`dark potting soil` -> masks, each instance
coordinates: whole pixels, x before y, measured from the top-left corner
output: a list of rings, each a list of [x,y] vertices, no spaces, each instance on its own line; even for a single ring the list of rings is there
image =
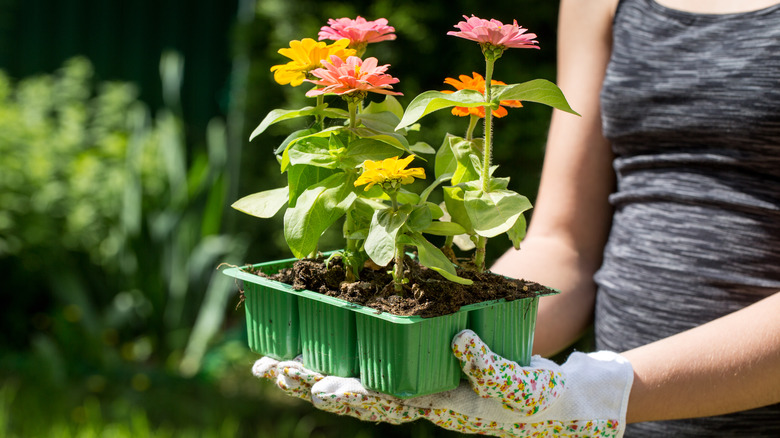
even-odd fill
[[[463,285],[447,280],[438,273],[423,266],[408,257],[405,262],[405,278],[409,279],[401,296],[395,293],[391,274],[393,263],[386,267],[367,267],[362,270],[357,281],[347,282],[343,263],[341,257],[333,257],[326,267],[324,259],[300,259],[291,267],[272,275],[254,272],[258,275],[287,284],[298,290],[306,289],[396,315],[431,317],[454,313],[465,305],[504,298],[508,301],[549,293],[551,289],[534,282],[508,278],[487,272],[483,273],[464,269],[457,269],[458,276],[474,281],[472,285]]]

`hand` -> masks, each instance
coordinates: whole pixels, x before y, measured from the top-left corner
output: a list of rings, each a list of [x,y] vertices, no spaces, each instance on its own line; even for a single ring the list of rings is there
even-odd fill
[[[312,387],[318,382],[327,378],[344,390],[352,388],[358,391],[362,391],[385,397],[392,397],[367,390],[363,387],[359,380],[354,378],[327,377],[320,373],[304,368],[300,355],[293,360],[280,362],[267,356],[257,360],[253,366],[252,371],[255,376],[273,381],[278,387],[291,396],[312,402],[317,407],[333,413],[352,416],[362,420],[387,422],[393,424],[398,424],[416,419],[409,417],[398,417],[392,416],[385,418],[370,415],[363,409],[353,409],[347,405],[339,406],[338,401],[331,404],[325,403],[320,399],[312,399]]]
[[[454,337],[452,348],[469,380],[452,391],[409,399],[400,399],[365,389],[358,379],[324,376],[284,362],[276,366],[276,383],[294,395],[307,388],[310,392],[308,396],[316,407],[334,413],[348,415],[369,421],[382,421],[396,424],[423,418],[445,428],[461,432],[487,434],[505,437],[542,436],[621,437],[624,430],[627,399],[633,376],[630,364],[622,357],[610,351],[588,354],[574,353],[563,366],[535,356],[529,367],[522,367],[495,354],[471,331],[465,330]]]
[[[256,377],[268,379],[276,383],[277,386],[291,396],[303,399],[312,402],[311,387],[317,382],[326,377],[320,373],[304,368],[300,355],[293,360],[281,362],[269,357],[263,357],[256,361],[252,368],[252,372]]]

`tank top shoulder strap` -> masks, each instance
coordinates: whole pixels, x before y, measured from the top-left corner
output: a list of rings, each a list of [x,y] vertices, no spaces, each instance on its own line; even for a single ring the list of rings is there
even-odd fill
[[[622,8],[627,4],[636,2],[636,0],[618,0],[616,4],[615,10],[613,14],[613,27]]]

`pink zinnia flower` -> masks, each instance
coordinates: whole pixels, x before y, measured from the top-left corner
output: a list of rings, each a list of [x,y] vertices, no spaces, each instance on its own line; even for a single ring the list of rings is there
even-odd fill
[[[388,20],[383,18],[372,21],[369,21],[359,16],[354,20],[349,18],[331,19],[328,20],[328,26],[323,26],[318,34],[319,40],[329,39],[336,40],[347,38],[350,40],[350,47],[357,50],[361,55],[367,44],[396,39],[395,31],[394,27],[388,25]]]
[[[392,85],[400,81],[385,72],[389,65],[377,66],[377,59],[372,57],[362,60],[355,56],[350,56],[345,61],[337,56],[332,55],[329,62],[323,62],[324,68],[312,70],[311,74],[320,79],[316,80],[306,80],[324,88],[316,88],[307,92],[306,96],[311,97],[324,94],[346,95],[373,92],[383,94],[402,95],[402,93],[392,91]]]
[[[518,25],[516,20],[511,24],[505,24],[495,19],[487,20],[479,18],[473,15],[469,18],[464,15],[466,22],[462,21],[455,25],[461,32],[450,31],[446,34],[478,42],[481,45],[489,45],[500,49],[513,48],[534,48],[538,49],[538,42],[534,39],[538,35],[531,33],[526,34],[527,29],[523,28]]]

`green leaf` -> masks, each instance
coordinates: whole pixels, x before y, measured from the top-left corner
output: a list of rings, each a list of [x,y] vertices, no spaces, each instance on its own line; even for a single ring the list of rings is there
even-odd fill
[[[407,127],[426,115],[441,109],[455,106],[468,107],[474,107],[487,105],[483,95],[477,91],[473,90],[460,90],[453,93],[449,94],[438,91],[426,91],[414,98],[407,108],[400,122],[395,129],[398,130]]]
[[[351,230],[346,228],[348,222],[345,220],[344,237],[356,240],[365,240],[368,235],[372,219],[376,211],[387,208],[387,206],[371,199],[364,198],[359,195],[347,213],[351,218]]]
[[[532,207],[530,201],[524,196],[512,191],[503,189],[484,192],[480,190],[472,191],[466,191],[464,196],[465,208],[476,234],[490,238],[506,232],[513,226],[521,214]]]
[[[372,199],[359,196],[357,197],[350,210],[353,221],[359,224],[359,226],[365,226],[366,230],[369,228],[374,212],[389,207],[381,202]]]
[[[437,204],[430,202],[425,202],[423,205],[427,206],[429,208],[433,220],[437,220],[443,217],[444,216],[444,212],[442,208]]]
[[[287,136],[283,142],[277,148],[274,153],[278,155],[284,151],[291,143],[301,138],[317,133],[318,131],[312,128],[306,128],[308,129],[298,130]]]
[[[270,126],[276,123],[287,120],[320,114],[332,118],[348,118],[348,114],[344,110],[327,108],[327,104],[317,107],[310,106],[295,110],[274,109],[266,115],[266,116],[250,135],[250,141],[263,132]]]
[[[542,79],[536,79],[524,83],[502,86],[495,86],[492,98],[494,103],[497,103],[504,100],[519,100],[523,102],[534,102],[544,104],[575,115],[580,115],[571,108],[561,90],[556,85],[549,81]]]
[[[490,179],[489,186],[488,190],[490,191],[507,189],[510,179],[509,177],[495,177]],[[474,180],[461,183],[460,186],[464,188],[464,190],[469,191],[475,191],[483,189],[481,180]]]
[[[497,177],[499,178],[493,177],[495,178],[491,178],[489,186],[491,191],[496,190],[502,190],[508,187],[510,181],[510,177]],[[491,174],[492,176],[492,171]]]
[[[299,142],[314,138],[328,138],[332,135],[337,135],[346,129],[343,127],[332,127],[319,131],[313,131],[312,134],[301,136],[294,139],[288,143],[282,153],[282,157],[280,161],[281,172],[284,172],[290,164],[289,151],[291,147]],[[277,148],[277,156],[279,150]]]
[[[429,227],[433,220],[433,216],[430,209],[427,205],[420,205],[414,207],[406,223],[409,229],[410,229],[414,232],[421,232]]]
[[[285,238],[294,256],[298,258],[302,258],[308,255],[315,249],[323,232],[327,229],[348,210],[357,197],[353,189],[354,176],[343,172],[339,172],[310,187],[299,196],[295,206],[286,210],[284,218],[284,230]]]
[[[358,139],[351,142],[347,150],[340,158],[344,168],[353,168],[361,164],[367,160],[377,161],[400,155],[398,148],[381,141],[370,139]]]
[[[409,154],[413,154],[410,148],[408,141],[404,135],[392,132],[381,131],[366,127],[360,127],[350,130],[359,137],[367,139],[372,139],[386,143],[404,151]]]
[[[381,102],[371,102],[363,109],[362,114],[373,114],[387,112],[393,114],[399,121],[403,114],[403,108],[399,101],[394,97],[390,95],[386,95],[385,99]]]
[[[394,212],[391,207],[375,211],[371,223],[368,235],[366,238],[364,245],[366,252],[373,262],[380,266],[385,266],[394,258],[396,245],[396,240],[399,232],[408,219],[411,210],[411,206],[405,206]]]
[[[250,215],[262,218],[269,218],[274,216],[288,201],[288,187],[282,187],[252,194],[244,197],[233,203],[231,207]]]
[[[405,235],[399,236],[399,243],[416,246],[420,264],[437,272],[447,279],[460,284],[469,285],[473,283],[472,281],[458,276],[451,260],[445,256],[443,252],[432,244],[419,233],[415,233],[411,235]]]
[[[427,143],[423,142],[418,142],[410,146],[410,149],[416,154],[435,154],[436,150],[431,146]]]
[[[420,132],[422,127],[420,123],[415,123],[413,124],[408,126],[404,128],[407,133],[412,131],[416,132]]]
[[[469,141],[459,137],[452,136],[449,139],[450,146],[456,162],[456,169],[453,174],[452,183],[454,185],[464,182],[477,180],[481,177],[482,157],[482,139],[477,139]]]
[[[513,227],[508,230],[507,234],[513,245],[514,249],[520,249],[520,245],[521,241],[525,238],[527,229],[525,216],[521,214],[518,218]]]
[[[358,124],[361,124],[367,128],[380,132],[391,133],[395,132],[395,126],[399,123],[399,118],[391,112],[382,112],[380,113],[362,113],[357,115]]]
[[[434,170],[437,177],[446,173],[452,173],[452,184],[455,185],[460,183],[479,179],[481,175],[482,139],[469,140],[449,134],[447,134],[443,143],[437,153],[434,165]]]
[[[294,166],[297,165],[310,165],[332,169],[336,168],[338,164],[338,160],[331,147],[331,141],[329,138],[315,137],[309,137],[305,139],[297,142],[291,146],[288,150],[289,163]]]
[[[426,229],[422,230],[423,233],[441,236],[454,236],[464,234],[467,232],[461,225],[453,222],[449,222],[433,221]]]
[[[465,207],[465,193],[462,187],[458,186],[451,187],[443,187],[444,200],[447,212],[450,216],[452,221],[460,225],[465,229],[467,234],[473,234],[475,233],[470,219]]]
[[[303,165],[294,165],[287,168],[287,175],[289,191],[289,206],[294,207],[299,196],[308,188],[334,174],[336,171],[322,167]]]
[[[436,153],[434,164],[434,174],[437,179],[442,175],[447,174],[454,174],[457,168],[457,162],[450,145],[450,137],[454,137],[450,134],[446,134],[444,141]]]

